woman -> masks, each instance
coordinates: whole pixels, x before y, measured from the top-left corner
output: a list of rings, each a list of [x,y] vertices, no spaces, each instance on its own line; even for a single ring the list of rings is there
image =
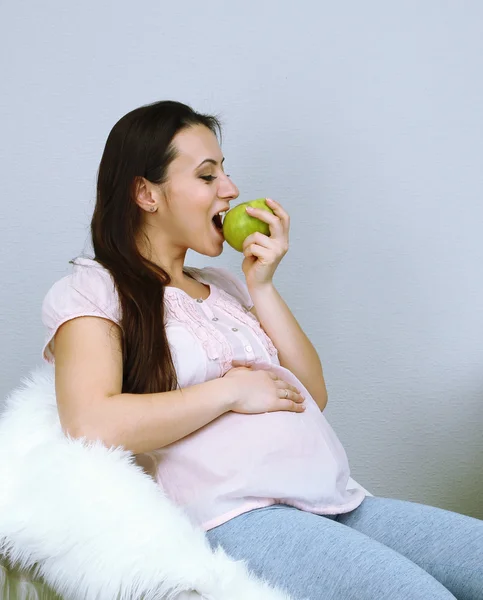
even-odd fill
[[[203,527],[213,548],[220,544],[233,558],[246,560],[253,572],[291,593],[295,599],[474,599],[483,597],[483,522],[429,506],[381,498],[365,497],[364,490],[350,481],[346,453],[322,413],[328,399],[322,369],[317,353],[273,285],[273,274],[288,248],[289,216],[277,202],[267,201],[274,212],[255,210],[250,213],[269,224],[271,235],[254,234],[245,239],[243,268],[246,284],[221,267],[192,268],[184,265],[187,249],[212,257],[221,255],[224,240],[219,216],[238,195],[238,189],[224,171],[217,120],[176,102],[161,102],[135,109],[119,120],[108,137],[98,173],[97,200],[91,227],[95,259],[77,258],[72,273],[53,285],[43,303],[43,317],[48,333],[43,357],[55,365],[58,408],[62,427],[74,437],[100,438],[106,445],[121,445],[132,451],[173,501],[182,506],[193,522]]]

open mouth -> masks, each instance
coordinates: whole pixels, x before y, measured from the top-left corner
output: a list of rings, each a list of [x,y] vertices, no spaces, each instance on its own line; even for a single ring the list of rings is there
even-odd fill
[[[223,226],[223,222],[221,214],[217,214],[213,217],[212,221],[216,229],[217,229],[220,231],[222,231]]]
[[[223,221],[225,216],[228,211],[228,209],[226,209],[219,212],[213,216],[212,221],[213,226],[216,232],[220,235],[224,237],[223,234]]]

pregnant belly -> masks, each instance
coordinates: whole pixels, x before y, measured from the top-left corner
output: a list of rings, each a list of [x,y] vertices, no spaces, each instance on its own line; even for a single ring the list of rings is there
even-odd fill
[[[293,374],[283,367],[270,365],[280,377],[299,388],[306,397],[306,410],[303,414],[284,411],[250,415],[229,412],[191,435],[157,452],[159,482],[171,496],[183,503],[188,489],[196,489],[203,493],[208,489],[218,489],[217,493],[237,494],[242,492],[246,496],[278,498],[301,496],[307,501],[319,499],[324,487],[345,486],[349,473],[346,454],[337,437],[309,393]]]

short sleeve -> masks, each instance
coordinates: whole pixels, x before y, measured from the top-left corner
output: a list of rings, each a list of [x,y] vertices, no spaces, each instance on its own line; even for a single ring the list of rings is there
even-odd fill
[[[218,286],[238,300],[242,306],[248,310],[250,310],[254,305],[247,287],[243,281],[232,273],[227,269],[222,267],[206,267],[200,270],[203,277],[204,275],[207,280],[213,281],[214,285]]]
[[[110,320],[117,324],[120,324],[120,312],[118,296],[113,279],[109,272],[96,262],[90,259],[78,258],[74,263],[73,272],[56,282],[47,293],[42,304],[42,321],[46,330],[46,338],[42,354],[43,358],[49,363],[54,363],[54,336],[61,325],[68,321],[78,317],[87,316],[96,316]]]

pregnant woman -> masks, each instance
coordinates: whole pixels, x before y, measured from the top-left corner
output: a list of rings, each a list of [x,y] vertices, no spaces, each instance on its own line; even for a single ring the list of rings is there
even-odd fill
[[[208,257],[220,256],[224,244],[220,215],[238,195],[238,189],[224,170],[217,120],[176,102],[163,101],[133,110],[118,121],[107,139],[98,174],[97,199],[91,226],[94,257],[74,260],[72,272],[52,286],[43,303],[43,319],[48,332],[43,358],[55,363],[58,410],[63,428],[73,436],[101,439],[106,445],[124,446],[195,523],[204,529],[213,549],[220,544],[231,557],[245,560],[252,572],[287,591],[297,600],[336,600],[481,599],[483,595],[483,521],[416,503],[367,496],[351,479],[346,452],[322,413],[328,401],[322,366],[314,348],[274,286],[273,274],[288,249],[289,216],[278,202],[266,200],[274,214],[257,209],[249,213],[269,224],[270,236],[255,232],[244,241],[243,281],[220,267],[195,268],[184,265],[188,248]]]

